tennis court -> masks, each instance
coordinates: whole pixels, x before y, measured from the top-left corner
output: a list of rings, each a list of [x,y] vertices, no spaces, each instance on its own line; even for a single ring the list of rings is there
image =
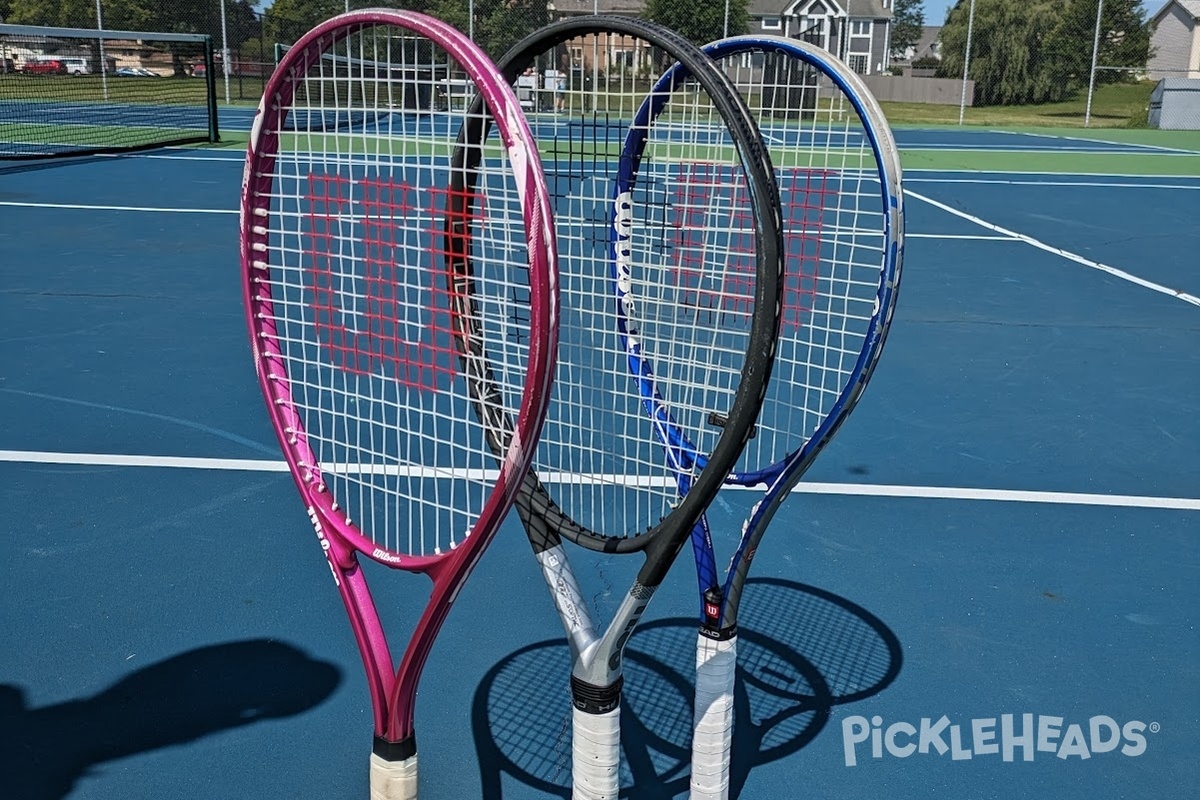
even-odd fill
[[[782,510],[758,554],[743,611],[733,781],[739,797],[1166,797],[1200,781],[1200,698],[1195,687],[1200,574],[1200,139],[1141,131],[1073,134],[899,128],[909,202],[906,274],[888,350],[859,409]],[[0,555],[0,711],[7,796],[22,798],[365,798],[371,710],[354,640],[263,410],[246,339],[238,273],[237,202],[243,159],[235,132],[250,124],[233,108],[221,114],[229,145],[0,169],[1,365],[0,497],[10,512]],[[418,699],[423,799],[519,800],[570,796],[568,652],[516,516],[512,515],[457,601],[426,669]],[[627,654],[623,781],[637,799],[687,796],[695,629],[693,571],[681,564],[661,588]],[[580,552],[575,565],[597,617],[609,618],[637,564]],[[380,574],[372,586],[397,642],[429,587],[422,577]],[[726,491],[710,510],[715,536],[735,540],[753,495]]]

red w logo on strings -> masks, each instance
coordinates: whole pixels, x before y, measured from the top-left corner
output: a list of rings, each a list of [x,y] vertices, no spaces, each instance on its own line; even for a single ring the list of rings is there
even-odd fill
[[[457,370],[459,351],[454,338],[461,335],[461,300],[447,271],[444,245],[447,190],[419,189],[385,179],[351,179],[336,175],[308,175],[306,254],[311,266],[305,271],[318,344],[335,367],[356,375],[387,377],[405,386],[430,391],[447,389]]]
[[[684,305],[750,317],[756,267],[754,221],[744,179],[730,165],[696,162],[687,165],[673,196],[675,278]],[[818,284],[825,208],[836,198],[837,190],[830,185],[830,170],[793,168],[780,170],[777,176],[783,207],[783,226],[786,254],[782,326],[784,330],[801,328],[813,306]],[[728,229],[714,236],[711,215],[725,215]]]

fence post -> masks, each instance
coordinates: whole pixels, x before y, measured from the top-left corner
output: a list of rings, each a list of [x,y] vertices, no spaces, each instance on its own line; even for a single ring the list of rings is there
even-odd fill
[[[967,36],[965,47],[962,83],[958,124],[961,126],[964,122],[967,85],[970,56],[973,30],[973,22],[975,6],[975,0],[970,0]]]
[[[107,83],[107,64],[105,54],[103,37],[98,37],[101,80],[102,84],[102,90],[105,101],[109,99]],[[101,0],[96,0],[95,6],[96,10],[97,30],[102,32],[104,28],[103,23]]]
[[[1090,127],[1090,114],[1093,97],[1097,67],[1098,53],[1103,5],[1103,0],[1098,0],[1095,30],[1088,89],[1085,113],[1084,127]]]
[[[223,63],[224,86],[225,92],[225,100],[227,105],[231,104],[230,85],[231,68],[230,63],[230,53],[228,45],[228,35],[227,30],[225,0],[218,0],[220,9],[221,38],[222,36],[221,48]]]

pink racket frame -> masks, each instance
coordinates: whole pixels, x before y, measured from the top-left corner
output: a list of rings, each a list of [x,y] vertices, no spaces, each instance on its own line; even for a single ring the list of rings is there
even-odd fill
[[[372,9],[339,15],[315,27],[290,49],[267,84],[251,131],[241,198],[241,253],[244,299],[258,379],[286,459],[332,569],[366,668],[377,736],[396,743],[412,737],[416,686],[433,643],[461,586],[491,540],[515,498],[522,477],[528,470],[549,400],[557,343],[557,261],[551,202],[534,141],[514,93],[485,54],[453,27],[422,14],[386,9]],[[437,555],[416,556],[382,550],[336,512],[291,397],[290,384],[276,339],[272,297],[256,275],[269,268],[268,232],[256,221],[270,215],[272,173],[281,130],[296,87],[292,76],[304,75],[322,53],[357,29],[374,25],[396,26],[425,37],[444,49],[465,69],[485,101],[510,160],[521,196],[530,265],[530,330],[528,370],[519,414],[494,486],[469,536],[454,548]],[[431,595],[397,671],[357,556],[362,554],[390,567],[429,575],[434,584]]]

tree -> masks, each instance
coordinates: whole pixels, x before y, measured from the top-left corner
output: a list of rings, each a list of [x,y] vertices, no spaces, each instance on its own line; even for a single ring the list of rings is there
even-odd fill
[[[95,4],[87,0],[10,0],[10,11],[6,19],[9,24],[16,24],[92,28],[96,27]]]
[[[319,23],[345,10],[344,0],[275,0],[263,17],[264,35],[268,42],[275,43],[292,44],[301,36]]]
[[[1150,25],[1144,14],[1140,0],[1104,0],[1102,11],[1097,66],[1145,67],[1150,53]],[[1062,64],[1062,68],[1077,85],[1086,85],[1089,78],[1095,33],[1097,0],[1068,0],[1062,22],[1049,39],[1047,47],[1052,57]],[[1095,83],[1102,84],[1136,80],[1134,71],[1097,70]]]
[[[893,8],[893,15],[891,27],[890,44],[891,54],[895,57],[903,58],[910,48],[915,48],[920,39],[925,21],[922,0],[895,0]]]
[[[1065,99],[1081,85],[1069,75],[1062,62],[1049,47],[1049,43],[1062,21],[1067,0],[976,0],[968,77],[975,81],[974,105],[1015,105],[1054,102]],[[968,24],[969,0],[960,0],[949,12],[941,33],[942,57],[939,75],[943,77],[962,77]]]
[[[725,8],[726,0],[695,0],[689,3],[678,0],[647,0],[641,17],[663,25],[676,31],[697,45],[703,45],[722,38],[726,29]],[[729,0],[728,35],[739,35],[748,32],[747,0]]]
[[[454,26],[464,33],[473,32],[475,41],[491,58],[498,60],[515,44],[522,38],[548,23],[551,19],[546,0],[475,0],[473,27],[468,17],[468,6],[465,0],[429,0],[428,13]]]

